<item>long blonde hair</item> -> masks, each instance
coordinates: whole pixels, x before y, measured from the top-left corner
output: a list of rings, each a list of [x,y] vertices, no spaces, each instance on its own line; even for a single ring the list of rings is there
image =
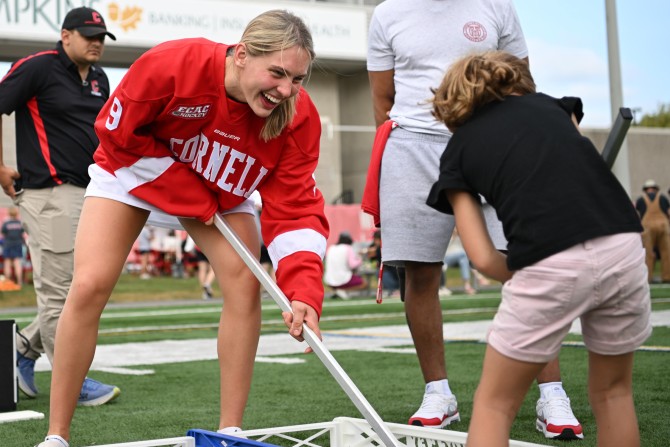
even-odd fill
[[[266,54],[287,49],[296,46],[308,52],[311,61],[315,60],[315,55],[312,37],[310,32],[303,20],[288,11],[282,10],[271,10],[263,13],[250,21],[243,33],[240,42],[245,44],[249,56],[262,56]],[[278,136],[292,121],[296,111],[296,105],[299,95],[295,95],[278,106],[268,117],[261,132],[261,138],[267,141]]]
[[[463,57],[451,65],[439,87],[433,90],[434,96],[432,100],[433,108],[433,114],[438,120],[443,121],[452,132],[465,123],[479,107],[494,101],[502,101],[506,95],[535,93],[536,87],[527,62],[508,53],[500,51],[492,51]]]

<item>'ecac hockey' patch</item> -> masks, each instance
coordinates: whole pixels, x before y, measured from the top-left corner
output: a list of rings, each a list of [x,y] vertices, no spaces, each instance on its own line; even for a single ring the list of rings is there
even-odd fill
[[[174,116],[186,119],[201,119],[205,117],[210,110],[211,104],[206,104],[202,105],[179,105],[170,111],[170,114]]]

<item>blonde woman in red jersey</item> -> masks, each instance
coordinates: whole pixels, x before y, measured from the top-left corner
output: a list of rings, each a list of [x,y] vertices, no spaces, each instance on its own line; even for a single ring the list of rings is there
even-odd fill
[[[302,85],[308,75],[314,55],[311,33],[300,19],[285,11],[269,11],[251,20],[238,44],[230,46],[201,39],[187,39],[161,44],[136,60],[98,117],[95,127],[100,139],[77,237],[74,280],[58,328],[52,386],[49,434],[39,447],[68,447],[70,427],[80,387],[94,354],[100,315],[117,281],[128,252],[147,220],[168,226],[180,222],[209,259],[220,283],[224,300],[218,335],[221,405],[219,429],[227,433],[239,432],[249,390],[260,329],[260,294],[258,281],[212,223],[214,214],[220,212],[253,253],[259,254],[259,240],[254,221],[251,193],[257,189],[263,198],[262,231],[276,271],[278,285],[292,302],[293,314],[283,314],[291,335],[301,341],[303,323],[317,332],[323,297],[322,273],[328,226],[323,210],[324,202],[313,177],[318,162],[320,131],[319,115]]]

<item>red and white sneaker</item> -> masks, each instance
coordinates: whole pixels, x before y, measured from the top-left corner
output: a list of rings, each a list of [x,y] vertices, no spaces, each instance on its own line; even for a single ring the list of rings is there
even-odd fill
[[[548,399],[538,399],[536,406],[536,415],[537,413],[536,426],[537,430],[543,433],[545,437],[549,439],[566,440],[584,439],[581,423],[575,418],[570,405],[570,399],[566,397],[551,397]]]
[[[453,395],[445,395],[430,383],[426,385],[426,391],[424,395],[423,401],[420,407],[409,420],[410,425],[434,428],[442,428],[453,422],[460,421],[460,417],[456,397]]]

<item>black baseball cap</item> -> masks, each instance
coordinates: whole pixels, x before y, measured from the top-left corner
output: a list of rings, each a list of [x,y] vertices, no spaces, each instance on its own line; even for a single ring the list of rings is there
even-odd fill
[[[107,31],[106,25],[102,15],[93,9],[85,7],[73,8],[68,12],[63,22],[62,29],[70,30],[75,29],[83,36],[90,37],[104,34],[108,36],[113,40],[117,38],[111,33]]]

